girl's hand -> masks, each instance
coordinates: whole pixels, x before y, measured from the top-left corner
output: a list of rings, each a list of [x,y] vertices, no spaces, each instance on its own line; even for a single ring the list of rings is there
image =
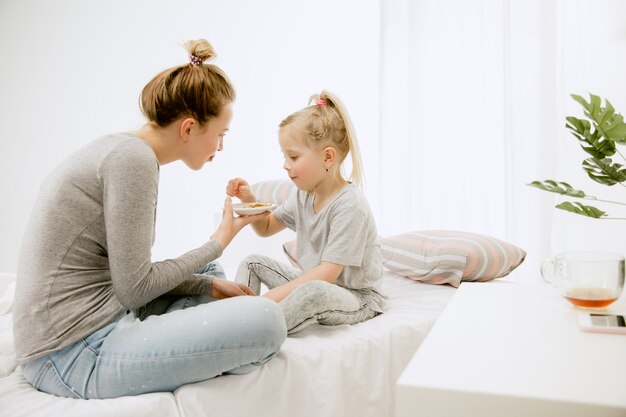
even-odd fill
[[[224,208],[222,221],[215,232],[211,237],[211,240],[218,241],[224,250],[239,231],[248,224],[258,221],[269,216],[270,212],[265,212],[254,215],[234,217],[231,198],[226,198]]]
[[[269,299],[278,303],[283,300],[286,296],[290,294],[293,289],[293,286],[288,286],[289,283],[278,287],[273,288],[264,294],[263,297]]]
[[[236,178],[229,181],[226,190],[226,194],[231,197],[236,197],[241,201],[245,203],[251,202],[255,202],[256,198],[252,192],[251,188],[246,180],[240,178]]]
[[[252,290],[248,287],[242,284],[218,278],[214,278],[212,286],[212,292],[211,296],[216,299],[221,299],[228,298],[236,296],[253,296],[255,295]]]

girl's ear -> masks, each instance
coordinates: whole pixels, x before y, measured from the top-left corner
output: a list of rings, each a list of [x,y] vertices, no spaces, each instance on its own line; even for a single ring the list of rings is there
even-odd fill
[[[335,148],[333,147],[326,147],[323,151],[324,158],[324,162],[328,164],[331,164],[335,162],[337,153]]]

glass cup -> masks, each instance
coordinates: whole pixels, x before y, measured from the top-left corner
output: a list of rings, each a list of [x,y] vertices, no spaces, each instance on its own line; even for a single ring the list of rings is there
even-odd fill
[[[624,287],[625,271],[625,261],[622,255],[604,252],[565,252],[558,254],[552,259],[544,261],[541,267],[541,273],[544,279],[554,285],[559,291],[561,295],[575,306],[585,308],[602,308],[608,306],[619,298]]]

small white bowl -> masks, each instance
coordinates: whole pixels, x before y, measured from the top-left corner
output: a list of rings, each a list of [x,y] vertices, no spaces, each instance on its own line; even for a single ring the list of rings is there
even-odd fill
[[[273,211],[277,207],[275,204],[267,203],[260,203],[257,202],[253,203],[245,203],[233,204],[233,208],[235,213],[239,215],[252,215],[260,213],[267,211]],[[264,204],[261,206],[255,206],[259,204]]]

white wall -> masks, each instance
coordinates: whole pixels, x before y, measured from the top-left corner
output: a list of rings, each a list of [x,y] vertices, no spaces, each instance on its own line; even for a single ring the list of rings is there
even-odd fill
[[[71,152],[102,134],[136,128],[144,122],[137,105],[140,91],[153,75],[168,67],[187,62],[186,52],[179,44],[188,39],[207,38],[217,50],[216,62],[231,78],[238,92],[234,118],[222,153],[200,172],[189,171],[181,162],[162,167],[157,218],[157,235],[153,260],[174,257],[206,241],[214,229],[214,214],[221,211],[227,179],[241,175],[252,182],[273,178],[284,178],[281,155],[277,142],[277,124],[289,114],[306,105],[309,95],[326,88],[340,95],[351,114],[363,149],[367,180],[377,177],[378,116],[378,1],[366,0],[291,2],[284,0],[239,0],[233,1],[179,0],[87,1],[77,0],[5,0],[0,2],[0,162],[0,271],[15,271],[20,240],[39,186],[46,174]],[[286,231],[268,244],[248,231],[239,235],[221,259],[228,267],[238,263],[237,249],[280,255],[279,243],[291,236]]]

